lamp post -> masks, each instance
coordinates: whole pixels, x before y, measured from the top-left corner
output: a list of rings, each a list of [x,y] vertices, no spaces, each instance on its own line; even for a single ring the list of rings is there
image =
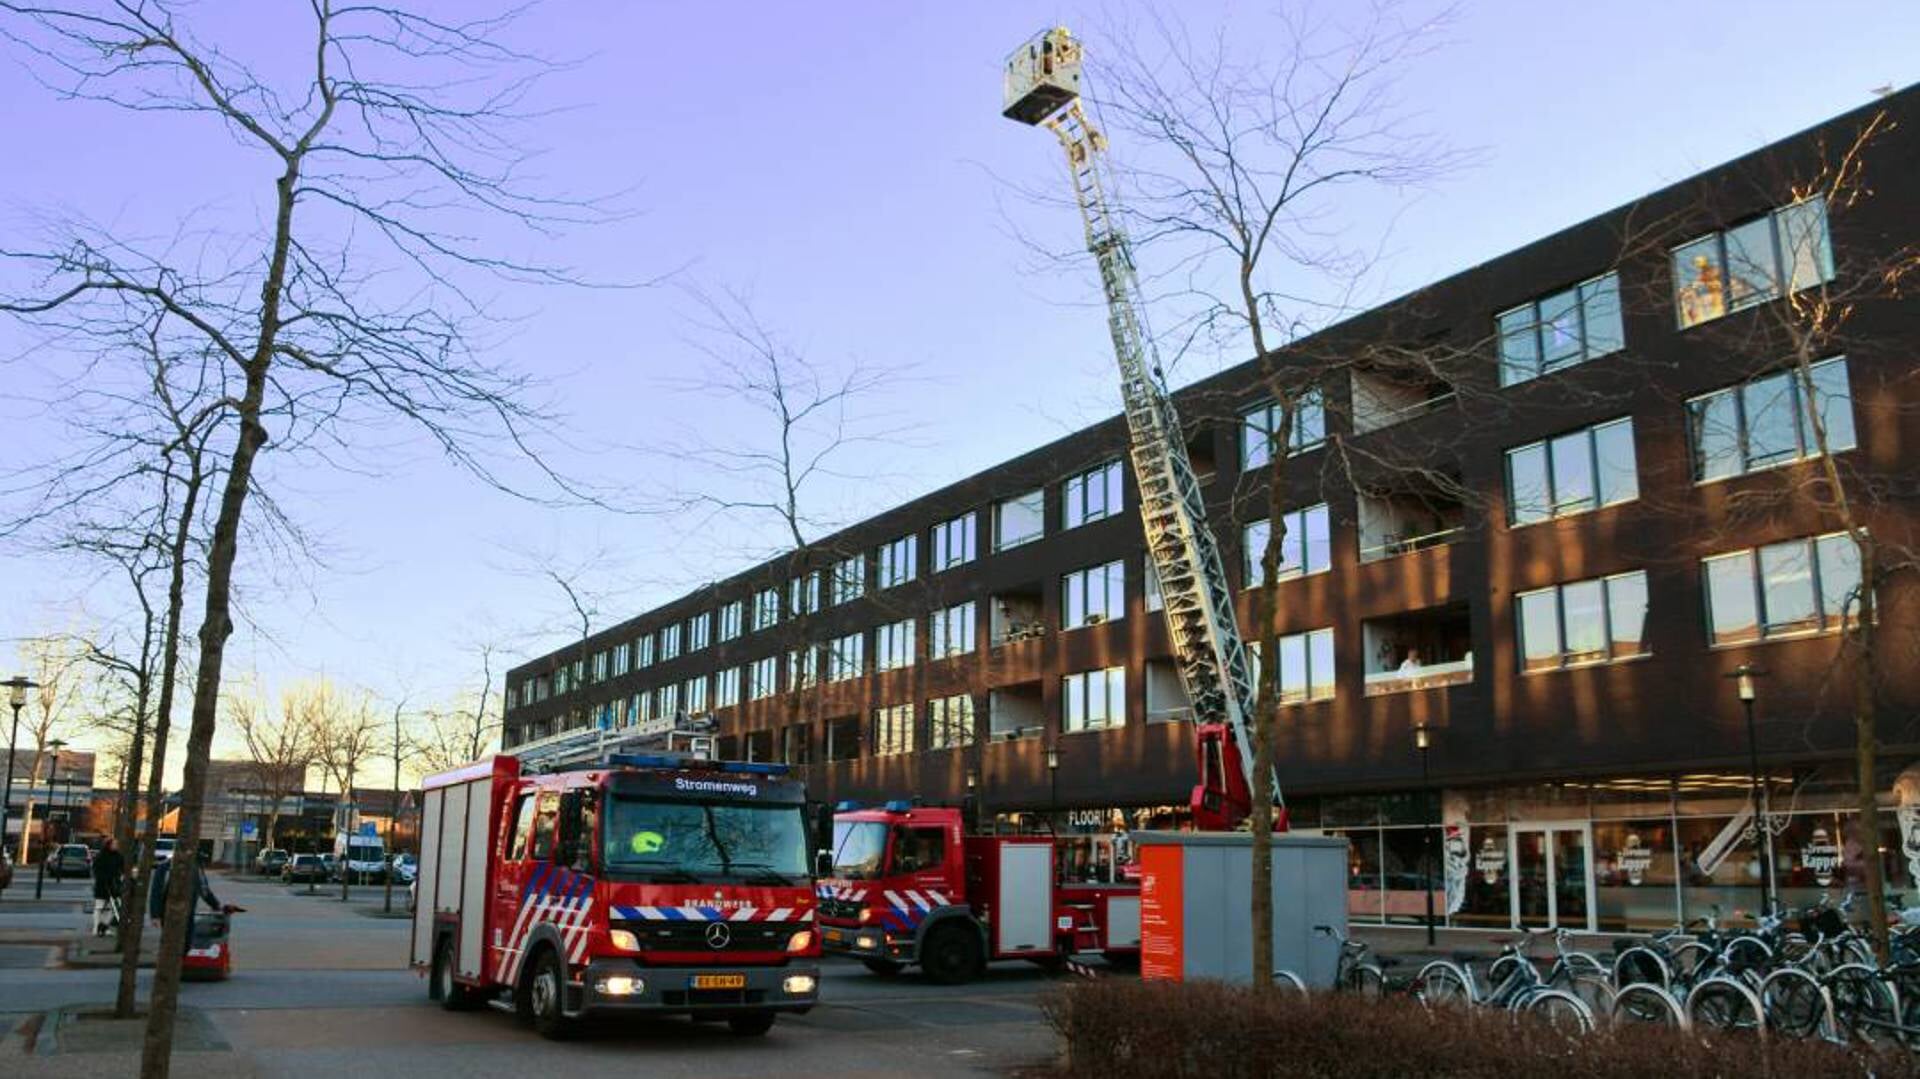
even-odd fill
[[[4,785],[4,795],[0,795],[0,847],[6,844],[6,827],[10,820],[11,794],[20,715],[27,701],[27,691],[38,685],[23,676],[18,675],[0,684],[8,687],[10,704],[12,711],[12,725],[8,746],[8,762]]]
[[[1049,746],[1046,751],[1045,762],[1049,777],[1049,831],[1055,834],[1059,831],[1057,823],[1057,776],[1060,760],[1060,752],[1057,746]]]
[[[42,831],[41,856],[38,865],[35,886],[35,900],[42,899],[48,853],[44,839],[47,829],[43,819]],[[49,802],[53,785],[53,774],[58,772],[59,755],[66,744],[64,740],[55,739],[46,744],[53,752],[53,766],[49,774]],[[33,784],[38,782],[37,773],[30,777],[29,791]],[[23,819],[23,839],[25,827],[32,822]]]
[[[1432,880],[1432,841],[1434,828],[1438,823],[1430,821],[1422,830],[1422,875],[1427,945],[1431,948],[1436,944],[1436,923],[1433,899]],[[1422,720],[1414,726],[1414,743],[1419,755],[1421,770],[1421,791],[1423,800],[1430,792],[1429,753],[1432,741],[1431,728]]]
[[[1765,793],[1758,756],[1755,717],[1757,691],[1756,680],[1769,672],[1744,662],[1726,676],[1735,681],[1737,695],[1743,707],[1749,750],[1755,840],[1760,872],[1759,890],[1762,902],[1761,915],[1770,914],[1772,909],[1772,877],[1770,847],[1771,833],[1769,829]]]

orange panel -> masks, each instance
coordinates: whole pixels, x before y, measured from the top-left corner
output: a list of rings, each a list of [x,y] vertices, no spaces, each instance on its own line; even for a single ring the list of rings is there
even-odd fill
[[[1154,844],[1140,846],[1141,882],[1141,973],[1143,980],[1182,981],[1184,972],[1183,872],[1184,847]]]

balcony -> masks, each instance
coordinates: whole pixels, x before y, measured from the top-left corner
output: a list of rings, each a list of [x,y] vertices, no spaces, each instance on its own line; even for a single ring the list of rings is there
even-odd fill
[[[1356,435],[1364,434],[1426,415],[1450,404],[1456,398],[1453,386],[1430,371],[1419,369],[1401,369],[1366,368],[1353,370],[1351,377],[1353,422]]]
[[[1357,499],[1361,562],[1372,562],[1458,541],[1465,533],[1466,515],[1461,493],[1463,489],[1458,475],[1443,473],[1408,473],[1361,491]]]
[[[1040,581],[1009,587],[994,594],[990,599],[990,644],[995,648],[1043,637],[1047,631],[1044,616],[1044,589]]]
[[[861,729],[862,725],[860,716],[846,716],[828,719],[825,724],[825,736],[823,748],[823,760],[830,762],[857,759],[860,755]]]
[[[1460,603],[1367,620],[1362,625],[1365,696],[1376,696],[1412,692],[1472,683],[1474,667],[1471,646],[1471,625],[1468,605]]]
[[[1192,707],[1177,665],[1172,659],[1151,659],[1145,664],[1145,694],[1146,718],[1148,722],[1174,722],[1192,719]]]
[[[1032,681],[990,690],[988,703],[989,719],[989,738],[993,741],[1008,741],[1039,736],[1047,724],[1042,682]]]

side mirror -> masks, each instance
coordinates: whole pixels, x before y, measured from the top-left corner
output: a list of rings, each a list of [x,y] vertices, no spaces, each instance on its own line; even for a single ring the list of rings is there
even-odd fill
[[[570,866],[574,864],[580,845],[582,814],[581,791],[569,791],[562,795],[559,808],[558,831],[551,861],[555,865]]]
[[[832,853],[826,850],[818,850],[815,855],[814,876],[818,878],[831,877],[833,872]]]

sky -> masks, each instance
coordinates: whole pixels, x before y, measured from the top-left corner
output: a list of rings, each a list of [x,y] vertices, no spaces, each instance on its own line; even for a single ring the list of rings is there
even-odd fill
[[[786,346],[829,369],[854,364],[903,376],[861,407],[899,439],[855,455],[818,493],[828,515],[847,521],[950,483],[1116,411],[1117,395],[1096,280],[1035,263],[1027,240],[1072,247],[1078,227],[1070,211],[1024,198],[1022,190],[1064,184],[1051,138],[1000,118],[1000,63],[1026,36],[1055,22],[1098,35],[1141,23],[1143,4],[570,4],[538,6],[510,32],[516,46],[566,61],[537,92],[549,113],[524,134],[535,180],[570,194],[611,193],[618,217],[547,240],[535,252],[600,281],[665,280],[653,288],[577,289],[499,284],[489,300],[511,321],[488,357],[536,377],[563,420],[544,446],[555,466],[650,505],[689,476],[660,446],[755,437],[762,429],[735,402],[687,388],[712,372],[701,312],[688,289],[741,292]],[[1665,4],[1468,0],[1426,51],[1397,71],[1399,99],[1422,127],[1474,160],[1423,189],[1361,199],[1339,210],[1382,243],[1360,301],[1376,302],[1454,273],[1872,99],[1872,88],[1920,80],[1920,5],[1904,2]],[[491,640],[513,664],[569,639],[566,598],[531,566],[563,565],[601,602],[603,626],[747,567],[779,547],[780,534],[767,519],[535,507],[472,480],[403,428],[368,429],[352,470],[268,457],[264,480],[316,543],[318,562],[243,554],[244,620],[229,649],[228,671],[255,678],[266,692],[316,674],[416,702],[444,699],[478,678],[475,644]],[[60,100],[33,80],[17,44],[0,42],[0,248],[29,247],[47,221],[77,214],[134,234],[160,235],[186,218],[236,232],[257,226],[272,176],[266,164],[199,120]],[[0,549],[0,642],[110,622],[125,610],[100,567],[15,546]],[[28,467],[73,449],[73,435],[40,403],[80,369],[26,328],[0,321],[0,471]],[[182,16],[226,53],[280,71],[307,46],[306,4],[204,2]],[[1199,35],[1224,27],[1246,61],[1279,39],[1275,5],[1188,2],[1177,9]],[[1175,381],[1209,374],[1242,355],[1189,356]],[[1337,22],[1357,6],[1326,0],[1293,8]]]

